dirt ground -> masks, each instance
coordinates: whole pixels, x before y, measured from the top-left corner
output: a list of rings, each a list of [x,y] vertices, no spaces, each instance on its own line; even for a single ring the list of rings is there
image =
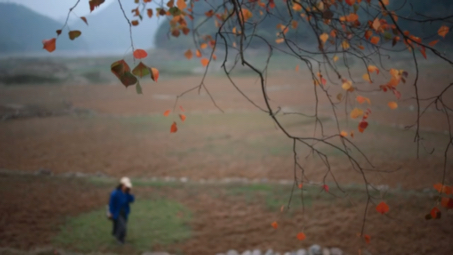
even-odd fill
[[[268,116],[255,108],[230,85],[227,79],[212,76],[205,81],[216,102],[227,113],[223,114],[212,104],[208,94],[192,92],[179,99],[178,104],[184,107],[187,120],[183,123],[179,122],[178,113],[163,118],[162,113],[168,109],[173,109],[175,96],[200,82],[200,76],[142,84],[144,95],[137,95],[134,88],[125,89],[121,86],[25,86],[0,88],[0,104],[10,113],[12,108],[19,112],[22,106],[51,109],[73,109],[56,115],[49,114],[39,117],[28,116],[0,122],[0,168],[33,172],[42,168],[58,173],[74,172],[101,173],[116,177],[126,175],[134,177],[188,177],[194,180],[231,177],[262,178],[276,180],[293,178],[292,143],[279,132]],[[204,254],[227,251],[232,248],[242,251],[255,248],[281,250],[297,249],[301,244],[291,236],[304,223],[308,244],[317,243],[326,246],[339,247],[354,254],[360,245],[355,236],[361,223],[360,215],[364,207],[363,202],[353,205],[318,203],[307,211],[304,219],[297,211],[293,217],[282,218],[281,228],[276,232],[269,225],[280,213],[264,210],[259,202],[250,204],[227,197],[215,197],[202,193],[190,198],[182,191],[169,191],[171,196],[191,208],[196,216],[191,224],[195,236],[185,243],[176,246],[188,254]],[[369,128],[361,135],[357,130],[357,121],[341,122],[342,129],[356,132],[352,140],[360,146],[376,167],[365,172],[370,183],[408,190],[430,188],[442,179],[446,121],[442,114],[431,109],[421,121],[424,140],[421,147],[419,160],[415,160],[415,146],[413,142],[413,131],[404,131],[400,128],[414,123],[415,103],[409,100],[400,100],[398,109],[391,111],[387,106],[387,102],[396,100],[391,93],[374,92],[369,95],[372,103]],[[48,243],[65,217],[98,208],[104,204],[106,189],[92,187],[77,181],[59,181],[51,178],[29,179],[1,175],[0,180],[0,245],[25,249]],[[438,221],[424,221],[423,217],[434,204],[429,198],[408,197],[394,204],[394,213],[389,218],[370,212],[368,231],[374,240],[366,249],[379,254],[447,254],[453,251],[451,244],[451,216]],[[270,77],[267,84],[273,107],[287,113],[297,111],[314,114],[313,86],[299,74],[285,72]],[[345,157],[329,148],[321,147],[330,157],[331,173],[317,157],[305,157],[310,151],[302,147],[297,149],[307,178],[316,182],[333,182],[332,172],[341,185],[364,183],[362,175],[353,170]],[[421,94],[428,97],[440,90],[444,80],[453,76],[439,69],[433,69],[420,81],[439,85],[421,88]],[[256,78],[249,77],[234,78],[239,87],[260,106],[265,107]],[[314,132],[312,122],[289,115],[281,115],[282,122],[293,132],[310,135]],[[330,109],[325,97],[320,99],[319,115],[324,118],[327,132],[335,132]],[[404,99],[411,98],[413,91],[410,80],[400,88]],[[173,121],[178,121],[178,131],[175,135],[168,132]],[[328,90],[333,97],[342,90],[337,86]],[[445,183],[453,183],[453,176],[448,170]],[[338,105],[340,118],[344,118],[343,105]],[[449,161],[446,169],[451,170],[453,166]],[[353,99],[348,107],[357,106]],[[147,189],[137,191],[146,194]]]

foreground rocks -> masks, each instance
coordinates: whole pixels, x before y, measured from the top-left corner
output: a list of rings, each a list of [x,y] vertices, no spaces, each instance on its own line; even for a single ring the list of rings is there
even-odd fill
[[[248,250],[244,251],[241,253],[235,250],[230,250],[225,253],[218,253],[215,255],[344,255],[343,251],[340,249],[335,247],[331,248],[324,247],[324,248],[316,244],[315,244],[306,249],[301,249],[293,251],[284,252],[280,252],[274,251],[271,249],[265,250],[267,251],[262,251],[257,249],[253,250]]]

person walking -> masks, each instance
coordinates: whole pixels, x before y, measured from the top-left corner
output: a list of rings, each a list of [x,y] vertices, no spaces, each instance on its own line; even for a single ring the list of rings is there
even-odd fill
[[[122,177],[120,182],[116,189],[113,190],[110,195],[108,214],[108,218],[112,220],[113,224],[113,229],[112,234],[120,244],[124,244],[126,235],[127,225],[128,216],[130,212],[130,203],[133,203],[135,199],[133,195],[131,194],[132,184],[128,177]]]

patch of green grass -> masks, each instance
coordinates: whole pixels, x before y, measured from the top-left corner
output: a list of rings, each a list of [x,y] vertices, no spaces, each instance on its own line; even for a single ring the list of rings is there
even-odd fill
[[[188,239],[191,235],[191,231],[187,223],[191,217],[191,212],[185,207],[179,203],[171,200],[160,199],[158,200],[140,200],[131,205],[131,213],[129,217],[126,241],[128,246],[137,251],[152,250],[153,246],[158,245],[162,247]],[[84,252],[118,249],[118,246],[111,234],[112,228],[112,222],[106,219],[105,214],[105,208],[94,211],[70,218],[66,222],[61,228],[60,233],[55,237],[53,241],[55,245]]]

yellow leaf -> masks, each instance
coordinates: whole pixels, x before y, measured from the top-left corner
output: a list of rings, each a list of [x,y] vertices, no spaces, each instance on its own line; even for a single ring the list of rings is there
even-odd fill
[[[355,119],[363,115],[363,110],[356,108],[355,108],[351,111],[350,116],[351,118]]]
[[[444,25],[440,27],[438,31],[438,34],[443,37],[445,38],[446,35],[449,31],[449,27],[448,27]]]
[[[277,40],[276,38],[276,43],[279,44],[284,42],[284,38],[278,38]]]
[[[345,90],[349,90],[352,86],[352,82],[348,80],[344,80],[342,86],[343,89]]]
[[[388,104],[389,108],[394,109],[396,109],[398,107],[397,103],[392,101],[393,102],[389,102]]]
[[[334,56],[333,59],[334,62],[338,61],[339,57],[338,56]]]
[[[372,82],[368,73],[365,73],[362,77],[362,78],[370,83],[372,83]]]
[[[320,40],[324,43],[328,40],[329,36],[327,33],[324,33],[319,36]]]
[[[349,49],[350,45],[345,39],[342,43],[342,48],[345,50]]]

